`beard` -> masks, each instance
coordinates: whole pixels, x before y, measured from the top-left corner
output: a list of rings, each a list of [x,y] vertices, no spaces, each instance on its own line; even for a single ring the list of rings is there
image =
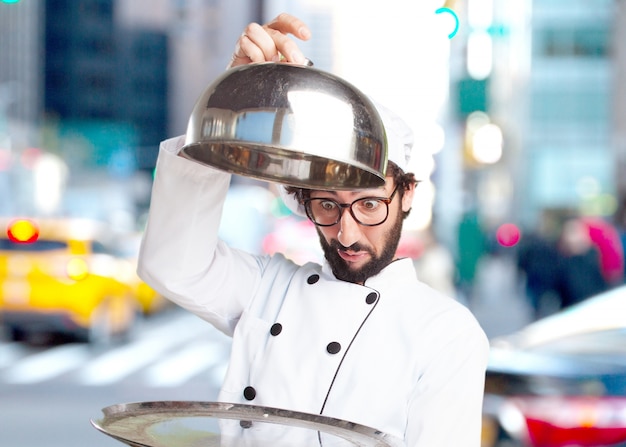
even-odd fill
[[[394,224],[384,236],[383,249],[379,256],[376,255],[372,247],[366,246],[359,243],[355,243],[349,247],[345,247],[336,239],[326,240],[321,231],[317,228],[321,246],[323,250],[325,258],[329,264],[335,277],[341,280],[354,283],[364,283],[365,280],[379,273],[388,265],[393,261],[399,244],[402,228],[402,214],[400,209]],[[351,269],[348,263],[339,256],[338,250],[347,250],[364,251],[370,254],[372,258],[364,265],[357,269]]]

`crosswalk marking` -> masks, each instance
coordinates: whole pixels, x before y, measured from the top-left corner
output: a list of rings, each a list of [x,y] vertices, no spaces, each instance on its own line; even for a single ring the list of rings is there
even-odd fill
[[[222,381],[227,363],[231,340],[191,313],[181,313],[167,316],[163,319],[148,320],[143,325],[136,341],[102,350],[80,343],[52,346],[42,350],[24,343],[0,341],[0,384],[31,384],[53,380],[63,375],[65,380],[70,380],[79,385],[100,386],[120,381],[134,373],[148,387],[178,387],[199,374],[206,374],[206,380],[216,385]]]
[[[154,361],[178,344],[184,343],[189,339],[194,339],[199,337],[201,333],[207,330],[206,324],[194,317],[192,318],[182,318],[170,324],[166,327],[162,326],[155,329],[144,335],[142,339],[115,350],[108,352],[93,360],[84,368],[80,371],[78,379],[79,383],[87,385],[106,385],[120,380],[132,373]],[[177,334],[176,338],[172,334]]]
[[[12,342],[0,346],[0,369],[7,367],[14,363],[18,359],[24,356],[29,350],[21,343]]]
[[[7,369],[2,377],[7,383],[22,384],[39,382],[50,379],[77,367],[87,359],[90,354],[87,346],[75,344],[69,344],[56,347],[30,356],[14,366]]]
[[[178,386],[184,383],[191,378],[202,371],[214,367],[219,364],[224,356],[223,350],[217,343],[190,346],[173,355],[149,368],[146,372],[146,384],[155,387],[169,387]]]

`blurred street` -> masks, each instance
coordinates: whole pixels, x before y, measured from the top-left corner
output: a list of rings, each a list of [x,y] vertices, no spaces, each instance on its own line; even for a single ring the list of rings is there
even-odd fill
[[[472,296],[467,304],[481,324],[489,338],[507,334],[519,329],[532,321],[532,313],[529,305],[524,295],[523,284],[520,283],[516,270],[514,258],[504,257],[485,256],[479,261]]]
[[[46,344],[9,342],[0,338],[0,441],[0,445],[28,447],[116,446],[119,442],[100,433],[90,425],[90,419],[98,420],[102,417],[101,409],[114,404],[149,401],[186,400],[215,401],[224,374],[230,345],[229,339],[198,318],[178,308],[171,308],[149,318],[137,330],[131,341],[104,347],[90,346],[84,343]]]
[[[116,441],[100,433],[90,425],[89,420],[102,418],[100,410],[106,406],[122,403],[172,400],[215,401],[227,363],[231,340],[206,323],[180,308],[169,308],[144,320],[129,342],[103,347],[91,346],[83,343],[45,344],[14,342],[0,337],[0,445],[67,447],[89,445],[93,447],[120,445]],[[531,313],[515,271],[514,259],[500,255],[482,257],[479,263],[471,299],[466,303],[475,315],[490,338],[515,331],[531,321]]]

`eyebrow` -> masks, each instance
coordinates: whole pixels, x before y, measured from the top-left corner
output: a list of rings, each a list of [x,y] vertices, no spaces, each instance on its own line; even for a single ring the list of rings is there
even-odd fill
[[[353,193],[357,195],[362,192],[363,194],[362,198],[373,197],[385,197],[392,193],[388,193],[383,188],[382,190],[378,190],[371,192],[366,192],[370,190],[358,191],[360,190],[347,190],[347,192]],[[324,195],[329,195],[336,198],[339,193],[344,191],[336,190],[311,190],[311,197],[314,192],[318,192]]]

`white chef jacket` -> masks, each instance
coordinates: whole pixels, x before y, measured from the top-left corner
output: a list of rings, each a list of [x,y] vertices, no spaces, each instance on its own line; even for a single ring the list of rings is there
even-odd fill
[[[329,416],[372,427],[403,440],[410,447],[479,447],[480,441],[482,399],[488,351],[487,338],[472,314],[458,302],[437,292],[418,280],[411,259],[398,259],[361,285],[337,280],[327,264],[308,263],[300,266],[280,255],[255,255],[231,248],[218,238],[221,210],[230,182],[230,174],[175,156],[184,141],[179,137],[162,142],[158,160],[149,217],[140,253],[138,272],[141,278],[166,297],[204,319],[233,338],[229,366],[219,396],[220,401],[275,407]]]

